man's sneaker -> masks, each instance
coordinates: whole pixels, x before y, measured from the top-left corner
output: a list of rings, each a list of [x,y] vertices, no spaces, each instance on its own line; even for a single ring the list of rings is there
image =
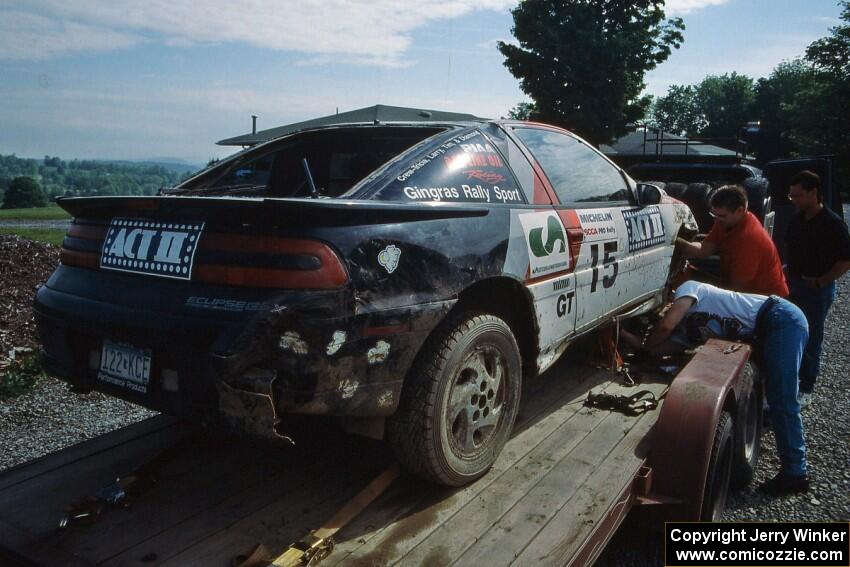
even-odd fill
[[[803,492],[809,489],[810,482],[807,475],[793,475],[781,472],[771,479],[760,484],[758,488],[759,491],[769,496],[779,496]]]
[[[800,391],[797,398],[798,403],[800,406],[801,410],[811,405],[812,401],[812,393],[808,392],[804,392]]]

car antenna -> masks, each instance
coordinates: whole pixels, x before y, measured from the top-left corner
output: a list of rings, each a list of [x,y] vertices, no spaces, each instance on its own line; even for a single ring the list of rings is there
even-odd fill
[[[318,191],[315,185],[310,169],[308,162],[306,158],[302,158],[302,164],[310,189],[312,198],[318,198]]]

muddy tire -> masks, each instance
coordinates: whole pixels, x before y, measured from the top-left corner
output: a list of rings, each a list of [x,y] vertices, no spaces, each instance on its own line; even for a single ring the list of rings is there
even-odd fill
[[[690,183],[680,199],[691,208],[701,233],[707,233],[713,225],[713,219],[710,214],[710,198],[713,192],[713,188],[709,184],[703,183]]]
[[[387,439],[402,465],[419,476],[437,483],[452,486],[464,485],[484,475],[494,462],[510,435],[518,410],[521,388],[521,359],[518,346],[510,327],[501,319],[492,315],[464,313],[446,322],[431,336],[405,379],[398,411],[387,421]]]
[[[676,182],[669,182],[665,185],[664,189],[667,194],[672,197],[681,200],[681,199],[687,188],[687,184]]]
[[[747,362],[742,372],[741,381],[741,398],[738,403],[737,415],[735,420],[733,460],[730,487],[734,490],[742,489],[751,483],[759,459],[762,433],[763,409],[762,393],[757,370],[753,362]]]
[[[732,468],[734,443],[733,434],[733,418],[729,412],[723,411],[716,427],[703,496],[702,508],[700,517],[700,521],[718,522],[725,508]]]

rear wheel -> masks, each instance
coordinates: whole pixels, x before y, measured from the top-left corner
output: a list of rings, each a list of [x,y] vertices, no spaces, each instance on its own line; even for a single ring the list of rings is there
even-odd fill
[[[466,313],[448,321],[429,340],[406,378],[398,410],[387,422],[387,438],[402,464],[417,475],[445,485],[460,486],[482,476],[490,468],[503,447],[512,429],[518,410],[521,386],[521,360],[518,346],[509,326],[501,319],[492,315],[474,315]]]
[[[704,491],[700,521],[718,522],[725,508],[731,475],[733,456],[733,418],[729,412],[724,411],[721,415],[716,428]]]

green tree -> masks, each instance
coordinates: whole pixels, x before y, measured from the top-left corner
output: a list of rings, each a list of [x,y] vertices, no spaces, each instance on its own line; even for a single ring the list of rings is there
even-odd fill
[[[793,126],[789,110],[793,107],[797,95],[804,90],[813,79],[813,69],[802,58],[791,61],[782,62],[775,67],[769,77],[759,79],[755,85],[755,99],[754,106],[756,119],[761,123],[755,146],[759,161],[766,162],[776,158],[786,157],[799,150],[788,135]]]
[[[721,137],[738,137],[741,128],[753,119],[755,95],[753,80],[749,77],[732,72],[731,74],[718,75],[710,75],[704,78],[696,88],[696,104],[703,116],[706,124],[697,133],[702,137],[716,138]]]
[[[3,209],[9,209],[47,206],[47,201],[38,183],[31,177],[20,176],[13,179],[8,188],[4,194]]]
[[[652,122],[663,130],[678,135],[683,135],[691,137],[698,135],[706,126],[706,119],[697,102],[696,90],[693,86],[671,85],[668,90],[667,94],[655,100],[652,107]]]
[[[537,110],[535,118],[572,129],[595,144],[607,142],[626,131],[626,124],[643,117],[651,99],[640,95],[645,86],[644,75],[668,58],[673,48],[678,48],[683,40],[684,24],[680,18],[665,20],[664,0],[523,0],[512,12],[514,23],[512,32],[519,45],[498,42],[498,48],[505,58],[504,64],[519,81],[521,89],[533,100]]]
[[[533,102],[521,102],[509,110],[508,114],[508,118],[515,120],[535,120],[538,114],[536,106]]]
[[[808,76],[788,109],[788,116],[791,126],[789,136],[800,152],[812,154],[835,153],[836,177],[847,190],[850,173],[850,96],[850,0],[842,0],[839,4],[842,8],[841,19],[842,23],[830,29],[830,35],[814,42],[807,47],[805,59],[811,66],[812,74]]]

